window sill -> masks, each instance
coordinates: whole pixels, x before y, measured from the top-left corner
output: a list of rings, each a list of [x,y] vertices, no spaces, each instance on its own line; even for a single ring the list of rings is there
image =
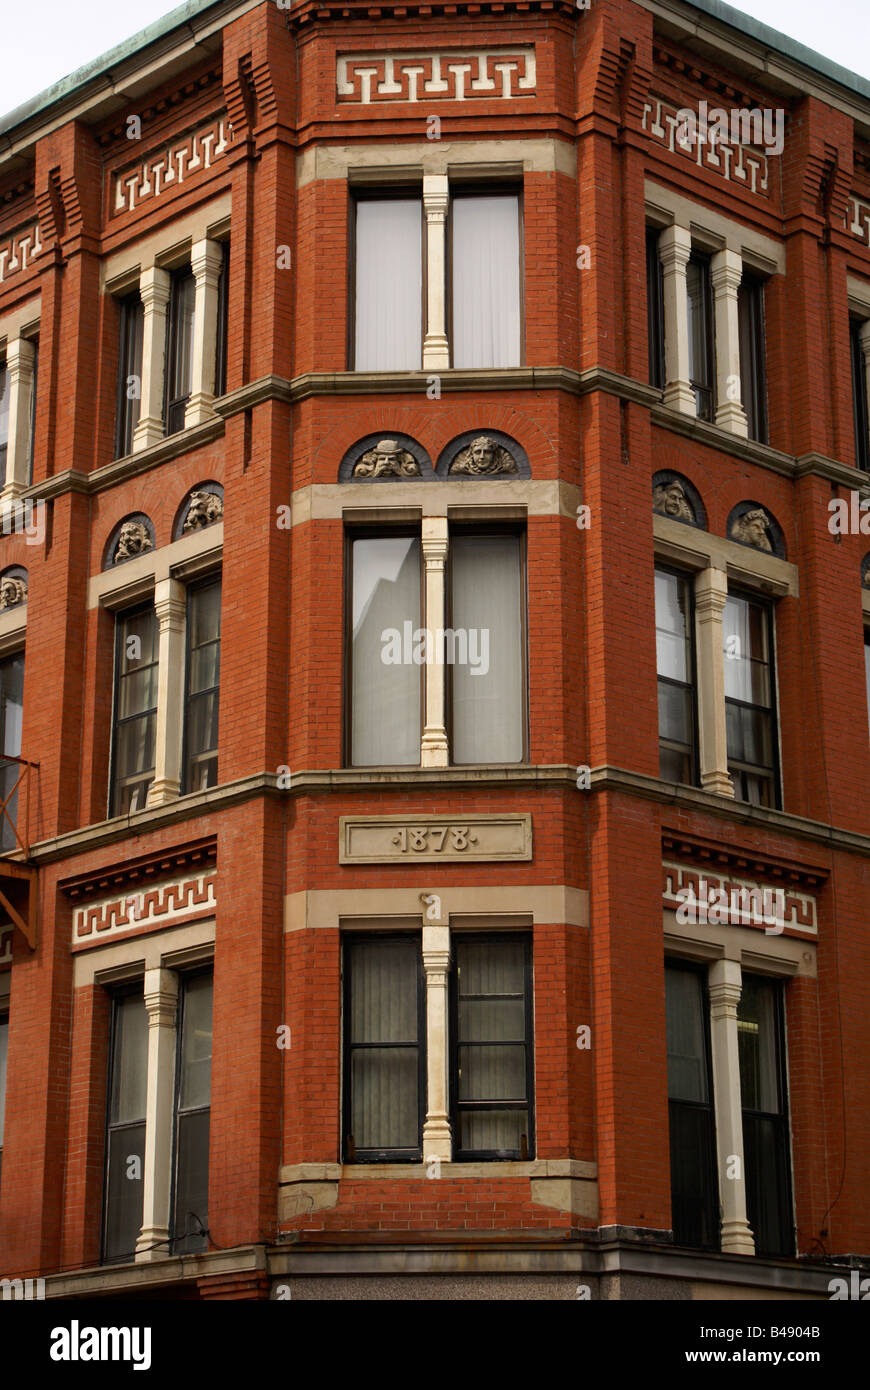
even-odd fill
[[[527,1161],[504,1160],[453,1163],[442,1160],[440,1166],[441,1179],[463,1180],[489,1177],[496,1171],[499,1177],[534,1178],[574,1178],[594,1181],[597,1177],[596,1162],[567,1159],[536,1159]],[[368,1180],[414,1181],[427,1178],[431,1161],[425,1160],[419,1163],[368,1163],[364,1164],[310,1163],[286,1165],[280,1169],[279,1180],[280,1184]]]

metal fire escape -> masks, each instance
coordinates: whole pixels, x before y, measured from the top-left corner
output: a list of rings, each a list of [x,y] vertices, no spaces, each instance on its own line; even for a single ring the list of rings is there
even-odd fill
[[[32,951],[36,949],[38,921],[37,868],[29,862],[31,811],[35,780],[39,765],[24,758],[0,754],[0,911],[9,919],[7,924],[19,928]]]

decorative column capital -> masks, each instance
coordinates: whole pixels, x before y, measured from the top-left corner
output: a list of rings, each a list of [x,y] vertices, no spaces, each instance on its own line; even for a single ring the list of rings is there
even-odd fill
[[[154,308],[159,309],[168,303],[170,292],[170,273],[157,266],[151,266],[142,271],[139,278],[139,295],[146,310]]]
[[[661,231],[658,241],[659,255],[664,271],[684,270],[691,255],[692,250],[691,231],[687,228],[674,224]]]
[[[7,343],[5,355],[5,363],[7,371],[8,389],[10,393],[16,382],[24,386],[32,383],[34,372],[36,353],[35,343],[19,336],[11,339]]]
[[[223,261],[223,249],[222,244],[208,238],[192,243],[190,260],[192,272],[197,281],[204,280],[216,288]]]
[[[710,1003],[711,1017],[715,1020],[734,1018],[736,1021],[737,1011],[742,992],[742,975],[739,961],[720,959],[711,964],[708,977],[708,991]]]
[[[711,258],[711,278],[714,290],[717,295],[730,294],[736,295],[743,277],[743,264],[741,255],[726,248],[715,253]]]
[[[156,581],[154,593],[154,606],[160,629],[183,627],[186,615],[186,589],[182,583],[172,578]]]
[[[423,556],[427,568],[443,569],[446,559],[448,547],[448,522],[446,517],[423,518],[421,539]]]
[[[862,350],[866,359],[870,354],[870,316],[859,324],[859,339]]]
[[[708,567],[696,573],[694,586],[695,608],[699,621],[707,623],[721,618],[728,596],[728,585],[727,572],[712,567]]]
[[[148,1016],[149,1028],[165,1027],[174,1028],[176,1023],[178,990],[178,975],[173,971],[162,968],[146,970],[144,980],[144,1001]]]
[[[435,221],[444,222],[449,204],[449,180],[447,175],[424,175],[423,182],[423,201],[425,214],[428,221]]]

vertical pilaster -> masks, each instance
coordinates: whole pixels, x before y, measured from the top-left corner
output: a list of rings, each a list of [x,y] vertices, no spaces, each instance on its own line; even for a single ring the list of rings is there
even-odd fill
[[[452,1154],[451,1131],[447,1107],[448,1086],[448,974],[450,959],[450,937],[449,926],[423,926],[423,963],[426,981],[427,1110],[423,1131],[423,1161],[435,1158],[449,1162]]]
[[[148,1016],[147,1100],[143,1184],[143,1220],[136,1250],[136,1261],[146,1262],[167,1257],[169,1250],[172,1143],[178,977],[174,971],[158,968],[145,971],[144,1000]]]
[[[425,607],[424,622],[429,634],[429,648],[436,644],[438,630],[444,628],[445,603],[445,566],[448,543],[448,525],[446,517],[423,518],[422,527],[422,546],[425,569]],[[442,661],[435,660],[427,663],[425,670],[425,721],[421,749],[421,767],[447,767],[449,755],[445,718],[445,669]]]
[[[424,175],[423,198],[427,229],[427,322],[423,348],[423,369],[447,369],[450,365],[448,341],[446,335],[446,297],[445,270],[446,218],[448,206],[448,179],[446,175]]]
[[[689,229],[674,225],[665,229],[659,236],[659,250],[663,272],[663,300],[665,335],[665,370],[666,382],[663,398],[664,404],[690,415],[696,415],[696,401],[690,382],[686,269],[692,249]]]
[[[218,287],[223,255],[220,243],[207,239],[193,243],[191,250],[191,266],[195,281],[194,333],[191,392],[185,413],[185,428],[202,423],[213,417],[218,316]]]
[[[748,424],[742,405],[743,394],[739,340],[738,292],[742,277],[742,257],[737,253],[724,248],[711,258],[711,277],[714,293],[714,308],[717,396],[715,422],[718,426],[736,434],[748,436]]]
[[[140,416],[133,436],[133,452],[141,451],[158,442],[164,437],[163,409],[166,337],[166,318],[170,289],[170,275],[155,265],[141,272],[139,286],[143,309],[142,374]]]
[[[151,806],[164,804],[177,798],[180,792],[184,689],[184,647],[186,604],[186,592],[183,584],[172,578],[158,581],[155,586],[155,609],[159,626],[159,651],[157,717],[155,748],[155,775],[150,787],[146,805]]]
[[[712,963],[709,974],[711,1036],[721,1216],[721,1247],[723,1252],[753,1255],[755,1251],[753,1235],[747,1220],[737,1025],[737,1011],[742,989],[741,967],[738,961],[722,959]]]
[[[19,496],[31,483],[31,431],[36,350],[33,343],[18,336],[8,343],[6,353],[7,387],[9,398],[8,442],[5,482],[3,496],[10,499]]]
[[[695,606],[701,786],[706,790],[733,798],[734,788],[728,771],[723,654],[723,629],[722,618],[728,593],[727,573],[712,567],[696,573],[695,582]]]

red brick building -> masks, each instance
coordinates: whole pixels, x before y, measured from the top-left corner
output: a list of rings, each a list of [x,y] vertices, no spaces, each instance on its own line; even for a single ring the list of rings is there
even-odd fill
[[[829,1298],[832,1279],[870,1259],[870,1081],[867,1042],[870,739],[863,631],[870,623],[870,546],[859,502],[867,493],[870,344],[870,84],[720,4],[621,0],[433,4],[193,2],[0,121],[0,443],[5,459],[0,546],[0,712],[4,742],[0,876],[0,1274],[45,1278],[47,1296],[290,1297]]]

